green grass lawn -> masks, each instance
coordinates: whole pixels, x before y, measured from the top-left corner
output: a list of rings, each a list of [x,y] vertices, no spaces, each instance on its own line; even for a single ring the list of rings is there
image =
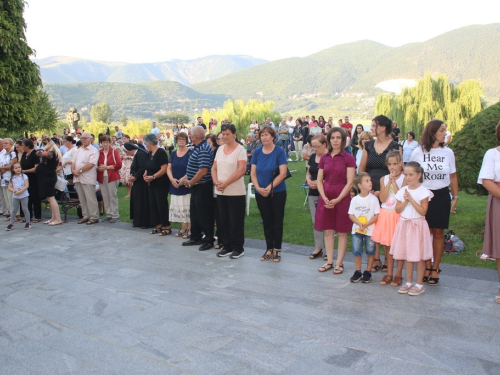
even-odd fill
[[[451,215],[450,226],[465,244],[467,249],[462,253],[457,255],[445,254],[442,262],[454,264],[495,269],[497,262],[489,261],[480,261],[474,253],[482,248],[487,197],[470,195],[461,191],[456,214]],[[305,193],[301,187],[305,179],[305,162],[290,162],[289,168],[292,172],[293,177],[287,180],[287,199],[284,224],[284,242],[314,247],[311,218],[308,204],[304,205]],[[263,229],[260,216],[255,199],[251,199],[250,206],[250,215],[246,217],[245,234],[246,238],[264,239]],[[130,222],[129,215],[129,200],[124,198],[126,194],[126,187],[119,187],[120,221]],[[248,183],[249,179],[246,175],[244,180]],[[179,228],[177,224],[173,224],[173,228]],[[351,246],[349,241],[348,251],[351,251]]]

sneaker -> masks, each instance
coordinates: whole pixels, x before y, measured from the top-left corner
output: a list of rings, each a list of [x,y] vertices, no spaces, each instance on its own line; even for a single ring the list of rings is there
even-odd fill
[[[109,222],[113,219],[110,217],[106,217],[106,218],[101,221],[103,222]]]
[[[361,271],[357,270],[356,270],[353,275],[350,279],[351,282],[355,283],[359,282],[362,278],[363,275]]]
[[[366,270],[366,271],[363,272],[362,279],[362,283],[368,283],[372,280],[372,276],[371,272],[370,272]]]
[[[119,222],[119,219],[117,218],[113,218],[109,220],[109,223],[115,223]]]
[[[9,224],[6,229],[6,231],[11,231],[13,227],[13,224]]]
[[[24,230],[28,230],[31,229],[31,224],[30,223],[26,223],[24,227]]]
[[[232,254],[232,251],[231,250],[227,250],[223,248],[224,249],[220,250],[217,254],[217,257],[224,257],[228,256]]]
[[[403,294],[407,294],[412,286],[410,285],[405,284],[403,285],[398,289],[398,293]]]
[[[417,286],[414,286],[409,289],[408,295],[413,296],[417,296],[425,292],[425,290],[423,286],[419,289]]]
[[[236,259],[244,255],[244,250],[240,251],[242,252],[238,251],[233,251],[231,255],[230,256],[231,259]]]
[[[291,161],[290,162],[294,160],[290,159],[292,158],[288,158],[287,161]]]

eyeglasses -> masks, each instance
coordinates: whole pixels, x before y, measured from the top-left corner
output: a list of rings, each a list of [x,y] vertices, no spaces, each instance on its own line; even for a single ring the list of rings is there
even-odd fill
[[[82,140],[90,139],[90,137],[80,137],[81,141]]]
[[[313,145],[312,147],[313,149],[317,149],[323,146],[324,146],[324,144],[320,144],[322,145],[316,146]]]

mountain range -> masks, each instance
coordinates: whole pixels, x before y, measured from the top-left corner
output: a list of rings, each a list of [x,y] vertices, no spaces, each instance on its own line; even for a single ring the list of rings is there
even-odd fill
[[[71,85],[44,84],[50,96],[64,112],[71,106],[91,105],[101,101],[111,100],[121,109],[114,113],[119,116],[122,109],[129,118],[136,113],[153,113],[160,110],[182,110],[191,115],[201,112],[200,107],[209,108],[220,105],[225,98],[274,100],[277,105],[277,110],[294,114],[303,111],[339,115],[343,113],[358,117],[368,117],[373,115],[376,94],[383,92],[377,85],[387,81],[405,79],[409,81],[419,79],[429,72],[434,76],[446,73],[450,82],[457,84],[468,79],[478,79],[483,86],[487,99],[490,103],[498,101],[500,94],[500,24],[468,26],[446,33],[424,42],[391,47],[367,40],[335,46],[304,58],[291,58],[268,62],[262,62],[246,68],[208,80],[199,79],[188,88],[165,83],[153,82],[137,84],[121,84],[126,86],[106,86],[114,83],[91,83]],[[208,77],[206,70],[200,65],[191,71],[189,77]],[[135,82],[143,80],[149,76],[139,67]],[[187,76],[186,71],[182,69],[178,76]],[[150,83],[156,83],[155,89],[151,91]],[[60,63],[59,69],[64,71],[64,64]],[[133,112],[129,113],[127,107],[132,107]],[[119,94],[123,89],[127,94]],[[154,74],[149,80],[156,79]]]
[[[266,62],[266,60],[254,58],[249,56],[231,55],[216,55],[190,60],[177,60],[154,63],[137,63],[109,62],[95,61],[78,58],[59,56],[33,60],[39,65],[43,83],[109,82],[132,83],[154,81],[175,81],[186,85],[218,78],[222,76]]]

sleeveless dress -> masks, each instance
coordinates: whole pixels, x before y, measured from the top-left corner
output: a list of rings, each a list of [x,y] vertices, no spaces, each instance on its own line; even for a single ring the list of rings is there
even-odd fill
[[[366,171],[370,176],[372,180],[372,189],[375,191],[380,191],[380,179],[386,175],[390,173],[386,165],[386,156],[389,151],[394,150],[399,150],[399,145],[396,141],[391,141],[387,147],[383,152],[379,154],[376,152],[374,144],[375,140],[366,142],[365,146],[368,156],[366,167]]]

